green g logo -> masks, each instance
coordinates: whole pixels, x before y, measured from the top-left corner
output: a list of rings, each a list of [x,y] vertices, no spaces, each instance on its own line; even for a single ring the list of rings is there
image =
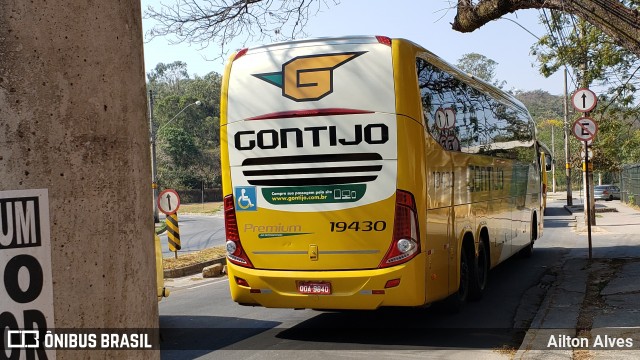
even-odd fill
[[[333,70],[365,53],[366,52],[349,52],[343,53],[302,56],[294,58],[281,66],[283,71],[279,72],[256,74],[252,75],[258,78],[282,89],[283,96],[295,101],[315,101],[323,98],[333,92]]]

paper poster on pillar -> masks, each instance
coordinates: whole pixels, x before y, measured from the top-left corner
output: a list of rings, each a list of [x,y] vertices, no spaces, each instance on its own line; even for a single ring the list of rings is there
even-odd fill
[[[47,329],[54,329],[53,294],[48,189],[25,190],[0,191],[0,278],[2,282],[0,289],[0,326],[3,330],[0,349],[11,358],[25,359],[30,358],[55,359],[55,350],[44,348],[44,335]]]

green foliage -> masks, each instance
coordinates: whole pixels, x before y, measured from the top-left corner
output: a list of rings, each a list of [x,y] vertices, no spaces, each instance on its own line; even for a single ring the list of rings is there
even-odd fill
[[[519,92],[514,95],[526,105],[532,117],[537,121],[542,121],[550,119],[563,119],[564,107],[563,97],[552,95],[545,91],[541,90],[532,90],[534,91]]]
[[[456,66],[462,70],[476,77],[492,84],[495,86],[502,88],[507,82],[495,79],[495,69],[498,64],[497,62],[481,54],[475,53],[466,53],[460,58]]]
[[[163,139],[161,150],[167,154],[172,162],[183,165],[187,167],[193,164],[200,155],[200,150],[196,145],[194,137],[188,133],[186,129],[175,127],[164,128],[158,135]]]
[[[599,127],[598,132],[593,145],[594,151],[594,170],[613,172],[619,172],[623,165],[627,164],[640,162],[640,128],[633,126],[635,122],[628,118],[628,109],[618,106],[606,103],[598,108],[592,116],[596,119]],[[636,116],[635,120],[639,120]]]
[[[219,127],[221,76],[213,71],[203,77],[195,76],[191,78],[187,75],[185,63],[178,61],[170,64],[159,63],[147,76],[149,81],[147,85],[154,93],[154,122],[157,133],[157,155],[158,183],[163,188],[200,189],[203,185],[210,188],[220,184],[219,144],[220,140]],[[200,105],[196,105],[196,101],[200,101]]]
[[[553,11],[542,11],[541,21],[548,27],[548,33],[539,40],[532,48],[532,53],[538,57],[540,73],[549,76],[565,66],[571,71],[574,88],[599,86],[606,88],[605,93],[599,94],[598,107],[589,115],[598,122],[599,130],[592,146],[594,154],[594,171],[599,172],[618,172],[623,164],[639,161],[640,135],[638,128],[640,124],[640,109],[636,95],[640,82],[640,58],[617,44],[601,31],[585,21],[570,14]],[[539,137],[546,142],[549,125],[548,119],[561,118],[557,112],[551,111],[540,117],[533,116],[538,121]],[[571,162],[574,166],[581,161],[579,154],[580,146],[571,134],[570,139],[572,157]],[[622,4],[636,10],[640,4],[640,0],[622,0]],[[581,114],[572,114],[569,120],[571,124]],[[531,106],[532,114],[536,112]]]
[[[618,173],[625,164],[636,163],[640,162],[640,130],[637,115],[627,107],[602,101],[591,115],[597,122],[599,126],[598,134],[592,146],[594,171],[602,173]],[[555,148],[556,178],[557,183],[564,184],[564,165],[565,161],[564,144],[563,100],[562,96],[553,96],[541,90],[517,93],[516,97],[524,103],[528,108],[537,125],[537,139],[551,148]],[[574,181],[580,181],[582,159],[580,155],[583,145],[570,133],[568,138],[570,155],[568,160],[571,165]],[[570,114],[569,122],[572,123],[581,114]],[[552,130],[554,135],[552,141]]]
[[[564,147],[564,102],[562,96],[556,96],[542,90],[536,90],[532,91],[515,93],[516,98],[523,102],[528,109],[536,123],[537,133],[537,139],[554,152],[553,157],[555,164],[556,183],[563,187],[566,183],[566,178],[564,174],[564,165],[566,161]],[[580,145],[576,139],[570,135],[569,142],[570,154],[568,160],[574,174],[580,174],[581,168],[580,149]],[[580,176],[572,176],[572,182],[578,184]]]
[[[574,87],[589,87],[595,85],[604,87],[608,89],[606,94],[602,94],[604,99],[627,107],[637,101],[635,94],[640,85],[640,59],[634,54],[616,43],[598,28],[581,19],[576,18],[572,15],[556,11],[548,12],[544,11],[541,20],[548,29],[548,33],[532,46],[532,54],[536,55],[539,63],[539,70],[542,75],[549,76],[566,66],[573,72]],[[623,4],[633,9],[638,7],[640,1],[634,0],[624,0]]]

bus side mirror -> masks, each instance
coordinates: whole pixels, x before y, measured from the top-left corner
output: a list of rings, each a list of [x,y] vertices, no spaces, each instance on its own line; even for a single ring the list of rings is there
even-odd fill
[[[549,155],[545,155],[545,171],[547,171],[547,172],[552,170],[552,164],[554,160]]]

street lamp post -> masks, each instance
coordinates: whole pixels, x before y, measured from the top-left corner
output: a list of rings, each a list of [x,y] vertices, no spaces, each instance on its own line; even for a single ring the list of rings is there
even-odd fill
[[[189,104],[181,110],[172,118],[159,128],[156,129],[153,118],[153,95],[152,90],[149,90],[149,112],[150,116],[151,154],[152,176],[153,201],[154,215],[154,221],[155,223],[159,222],[159,216],[157,202],[158,191],[157,180],[156,150],[156,141],[157,133],[178,117],[180,114],[193,105],[200,106],[201,102],[199,100]]]

